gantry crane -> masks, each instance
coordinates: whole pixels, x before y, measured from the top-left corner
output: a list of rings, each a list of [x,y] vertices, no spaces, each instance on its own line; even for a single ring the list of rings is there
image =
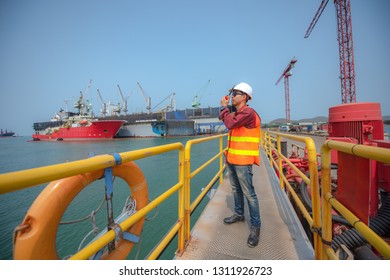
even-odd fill
[[[137,84],[145,100],[146,104],[146,109],[148,114],[151,114],[151,98],[146,95],[143,90],[139,82],[137,80]]]
[[[284,78],[285,96],[285,104],[286,118],[286,122],[287,124],[290,123],[290,106],[289,87],[289,78],[292,74],[292,71],[291,71],[297,61],[298,60],[294,57],[287,66],[280,77],[275,84],[276,86],[280,81],[283,77]]]
[[[355,80],[354,59],[354,55],[352,33],[352,28],[351,7],[350,0],[334,0],[336,10],[338,31],[338,38],[340,62],[340,69],[341,91],[342,103],[356,103],[356,85]],[[323,0],[306,33],[305,38],[308,38],[313,29],[326,6],[329,0]]]

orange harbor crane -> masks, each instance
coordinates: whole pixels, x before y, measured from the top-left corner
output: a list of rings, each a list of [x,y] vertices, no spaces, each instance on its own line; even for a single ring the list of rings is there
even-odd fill
[[[275,84],[276,85],[280,82],[282,78],[284,78],[285,94],[285,104],[286,118],[286,122],[287,124],[290,123],[290,106],[289,87],[289,78],[292,74],[292,72],[291,71],[297,61],[298,60],[294,57],[287,66],[280,77]]]
[[[340,62],[340,69],[341,91],[342,103],[356,103],[356,85],[355,80],[354,57],[352,30],[351,5],[349,0],[334,0],[336,10],[338,33],[338,38]],[[305,35],[305,39],[309,37],[313,29],[326,6],[329,0],[323,0],[308,29]]]

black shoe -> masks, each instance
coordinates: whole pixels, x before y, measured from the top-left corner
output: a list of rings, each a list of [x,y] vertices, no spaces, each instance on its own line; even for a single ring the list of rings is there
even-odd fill
[[[231,224],[237,222],[246,220],[244,219],[246,218],[242,215],[233,214],[231,217],[228,217],[223,220],[225,224]]]
[[[260,228],[260,227],[251,226],[250,234],[247,241],[247,245],[252,248],[258,245],[259,240]]]

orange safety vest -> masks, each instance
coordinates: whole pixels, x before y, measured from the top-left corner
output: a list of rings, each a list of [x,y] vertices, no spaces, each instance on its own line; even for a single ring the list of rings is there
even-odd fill
[[[256,122],[255,123],[255,128],[247,128],[243,126],[242,127],[234,128],[229,131],[227,146],[227,150],[225,152],[226,157],[228,162],[232,164],[241,165],[250,165],[254,164],[259,165],[260,163],[259,151],[261,130],[260,129],[261,119],[255,111]]]

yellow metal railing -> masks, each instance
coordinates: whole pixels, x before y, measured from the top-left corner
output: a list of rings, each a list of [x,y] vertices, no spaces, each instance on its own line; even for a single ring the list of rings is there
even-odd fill
[[[184,148],[183,143],[176,143],[159,146],[121,153],[114,155],[102,155],[82,160],[19,171],[2,174],[0,174],[0,194],[11,192],[19,190],[71,176],[115,166],[119,159],[123,163],[153,156],[173,151],[178,151],[178,179],[176,184],[171,187],[147,205],[125,220],[119,225],[122,231],[125,231],[175,193],[178,192],[178,217],[177,221],[165,235],[158,245],[149,254],[147,259],[157,259],[162,252],[176,235],[178,235],[178,246],[177,253],[181,254],[184,250],[186,243],[190,238],[190,216],[193,210],[216,181],[218,178],[222,181],[224,167],[222,159],[223,147],[223,138],[228,134],[224,134],[215,136],[202,138],[189,141]],[[219,153],[196,170],[191,173],[190,169],[191,159],[191,147],[195,144],[211,141],[219,138],[220,146]],[[190,187],[191,179],[218,157],[220,159],[219,170],[215,176],[198,197],[190,205]],[[91,243],[71,257],[70,259],[88,259],[102,248],[115,239],[115,231],[109,230],[98,239]]]
[[[322,246],[321,235],[319,234],[321,227],[321,219],[320,196],[318,178],[318,170],[317,153],[315,145],[312,138],[276,132],[266,131],[263,134],[263,147],[267,154],[271,165],[277,170],[279,177],[280,187],[285,190],[285,186],[298,207],[300,211],[308,223],[313,233],[313,240],[316,259],[320,259],[322,252]],[[298,169],[286,156],[282,154],[282,149],[281,145],[282,137],[304,143],[306,147],[308,155],[309,173],[309,178]],[[308,211],[289,182],[287,177],[283,173],[283,163],[288,164],[297,174],[297,176],[301,177],[311,189],[312,201],[312,216]],[[274,153],[277,155],[277,163],[273,156]]]
[[[332,207],[338,211],[350,224],[354,226],[371,245],[386,259],[390,259],[390,245],[373,231],[332,195],[331,190],[331,150],[335,150],[360,157],[390,164],[390,150],[371,146],[348,143],[332,140],[325,141],[321,148],[321,198],[319,194],[319,181],[317,169],[317,155],[314,143],[310,137],[305,137],[275,132],[263,132],[263,147],[270,161],[270,165],[276,169],[280,177],[280,187],[284,189],[286,184],[287,188],[299,209],[309,224],[314,234],[314,247],[316,259],[338,259],[338,257],[331,247],[332,235]],[[290,160],[281,153],[281,138],[285,138],[305,143],[308,153],[310,174],[309,178],[293,165]],[[312,216],[307,211],[285,176],[282,169],[283,163],[289,165],[310,187],[312,191],[312,199],[313,203]],[[278,156],[274,158],[274,154]]]
[[[223,162],[223,141],[227,134],[222,134],[210,137],[198,138],[188,141],[185,146],[181,143],[176,143],[121,153],[114,155],[102,155],[82,160],[53,165],[26,170],[0,174],[0,194],[16,191],[63,178],[110,167],[117,165],[119,157],[123,163],[174,151],[178,151],[178,178],[176,183],[146,206],[125,220],[120,224],[121,230],[125,231],[174,194],[178,192],[178,216],[177,220],[159,243],[148,255],[146,259],[157,259],[176,235],[178,237],[176,254],[181,255],[191,238],[191,215],[204,197],[218,179],[221,183],[225,166]],[[341,142],[332,140],[324,142],[321,151],[321,197],[319,187],[317,152],[314,142],[310,137],[306,137],[275,132],[264,132],[262,142],[263,147],[269,157],[270,163],[276,170],[280,177],[280,187],[287,190],[311,228],[314,237],[313,242],[316,259],[339,259],[330,245],[332,238],[332,207],[338,211],[349,223],[353,225],[372,246],[386,259],[390,259],[390,246],[335,198],[331,193],[331,166],[330,153],[332,149],[356,156],[390,164],[390,150],[387,149]],[[284,138],[304,143],[306,147],[310,174],[306,177],[282,152],[282,147],[281,143]],[[310,186],[312,198],[312,215],[308,212],[283,172],[283,164],[290,167]],[[219,151],[191,172],[191,162],[194,146],[219,140]],[[191,181],[213,162],[219,159],[218,171],[197,197],[191,200]],[[87,259],[116,238],[113,230],[109,231],[74,255],[69,259]],[[273,155],[277,155],[276,160]]]
[[[332,140],[326,140],[321,149],[321,172],[322,218],[323,222],[322,237],[325,242],[323,242],[323,252],[322,259],[339,259],[330,245],[332,238],[332,207],[336,209],[350,224],[354,226],[371,245],[386,259],[390,260],[390,245],[379,236],[334,197],[332,196],[331,189],[331,149],[335,150],[355,156],[374,160],[388,164],[390,164],[390,149],[348,143]]]
[[[178,230],[178,247],[176,253],[178,255],[182,255],[186,246],[191,238],[191,231],[190,227],[191,223],[191,214],[218,179],[218,177],[222,184],[223,173],[225,166],[223,163],[223,138],[227,136],[226,134],[219,135],[195,139],[187,141],[185,147],[183,171],[184,177],[184,189],[179,198],[179,216],[184,218],[180,221],[180,225],[178,224],[168,232],[166,236],[160,243],[153,252],[151,252],[147,258],[149,260],[157,259],[160,254],[168,245],[175,235]],[[191,172],[191,156],[192,146],[211,141],[219,139],[219,152],[195,170]],[[190,190],[191,188],[191,180],[214,161],[219,158],[219,170],[199,195],[195,199],[191,204]]]
[[[18,171],[0,174],[0,194],[2,194],[15,191],[60,179],[89,172],[103,169],[117,165],[114,155],[105,154],[86,159],[64,163]],[[184,162],[184,149],[183,144],[179,143],[171,144],[121,153],[117,154],[120,156],[122,163],[132,161],[164,153],[178,149]]]
[[[223,134],[210,137],[191,140],[187,142],[185,149],[185,196],[186,194],[185,203],[185,240],[187,243],[190,239],[190,217],[195,208],[197,207],[200,202],[209,191],[214,184],[219,178],[220,183],[222,183],[223,177],[223,173],[225,169],[225,165],[223,163],[223,137],[227,137],[227,134]],[[191,153],[193,145],[197,145],[214,139],[219,139],[219,152],[215,155],[209,160],[191,173]],[[219,170],[212,179],[209,183],[192,203],[191,202],[190,192],[191,186],[191,179],[197,175],[206,167],[219,157]],[[180,255],[184,252],[180,249],[177,253]]]

